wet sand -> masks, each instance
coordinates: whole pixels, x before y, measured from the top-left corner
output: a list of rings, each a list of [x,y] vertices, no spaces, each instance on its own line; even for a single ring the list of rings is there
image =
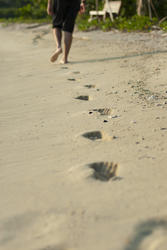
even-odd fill
[[[50,64],[49,59],[55,49],[50,26],[16,25],[0,29],[0,187],[0,250],[140,250],[166,250],[167,240],[167,198],[166,194],[167,184],[166,178],[167,174],[167,35],[159,30],[149,33],[122,33],[114,31],[106,33],[96,31],[87,33],[75,32],[73,44],[70,56],[70,63],[66,65]]]

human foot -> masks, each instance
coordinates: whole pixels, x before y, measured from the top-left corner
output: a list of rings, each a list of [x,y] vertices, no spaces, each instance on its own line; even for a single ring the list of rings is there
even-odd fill
[[[60,64],[67,64],[69,61],[67,59],[63,58],[60,60]]]
[[[51,62],[55,62],[60,54],[62,53],[62,49],[60,48],[58,49],[57,49],[51,57],[50,60]]]

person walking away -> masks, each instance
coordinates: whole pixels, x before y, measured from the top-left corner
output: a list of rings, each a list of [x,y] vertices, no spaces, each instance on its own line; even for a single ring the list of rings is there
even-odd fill
[[[62,64],[68,63],[68,57],[70,50],[72,42],[72,36],[74,29],[75,22],[78,12],[83,13],[85,12],[85,0],[48,0],[47,11],[48,14],[52,16],[53,34],[57,49],[51,57],[50,60],[51,62],[55,62],[58,58],[61,53],[63,53],[63,56],[61,62]],[[62,30],[64,33],[64,50],[63,52],[62,45]]]

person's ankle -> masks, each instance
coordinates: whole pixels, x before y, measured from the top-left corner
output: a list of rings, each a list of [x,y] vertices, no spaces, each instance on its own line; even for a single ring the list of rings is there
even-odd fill
[[[62,47],[58,47],[57,50],[58,51],[62,51]]]
[[[60,62],[61,64],[65,64],[68,63],[68,59],[66,57],[62,57],[61,61]]]

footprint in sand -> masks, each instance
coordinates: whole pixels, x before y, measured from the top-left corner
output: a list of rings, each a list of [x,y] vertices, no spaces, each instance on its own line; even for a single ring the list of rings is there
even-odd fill
[[[135,229],[134,234],[128,244],[123,250],[166,250],[167,248],[167,219],[151,219],[149,220],[144,222],[137,225]]]
[[[85,85],[83,86],[89,89],[94,88],[97,86],[95,85]]]
[[[99,113],[101,114],[99,115],[107,115],[105,116],[110,115],[111,115],[112,111],[112,109],[110,108],[103,108],[99,109],[93,109],[93,111],[95,111]]]
[[[33,38],[33,44],[36,45],[38,44],[39,40],[43,39],[42,38],[41,34],[37,35]]]
[[[91,99],[93,98],[87,95],[82,95],[75,98],[76,99],[82,100],[87,101],[93,100]]]
[[[68,78],[68,81],[76,81],[76,79],[74,78]]]
[[[161,130],[167,130],[167,128],[163,128],[165,127],[161,128],[159,129]]]
[[[111,140],[112,138],[112,137],[101,131],[90,131],[92,132],[87,132],[81,135],[84,137],[91,140]]]
[[[64,66],[62,67],[60,68],[62,69],[67,69],[69,68]]]
[[[96,162],[88,165],[88,166],[94,170],[93,177],[96,179],[98,179],[102,181],[108,181],[112,178],[117,176],[118,166],[119,165],[112,162]]]

